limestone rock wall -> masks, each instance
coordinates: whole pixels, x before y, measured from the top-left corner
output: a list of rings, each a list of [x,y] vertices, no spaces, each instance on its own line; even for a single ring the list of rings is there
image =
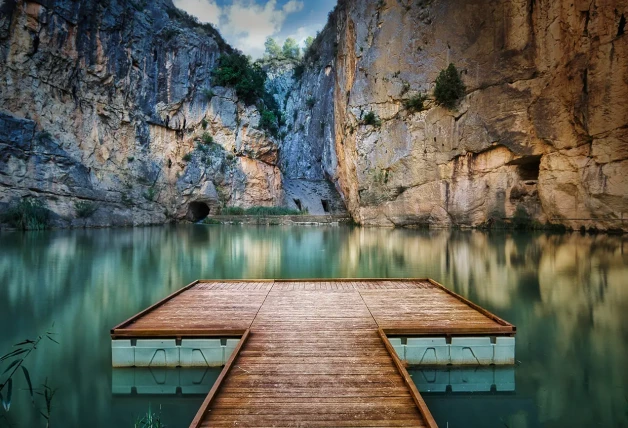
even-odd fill
[[[306,210],[313,215],[338,214],[347,214],[340,192],[333,185],[337,168],[334,130],[334,92],[335,86],[334,59],[336,44],[336,35],[331,26],[327,26],[315,42],[315,48],[301,61],[290,59],[275,59],[263,61],[263,67],[268,72],[267,88],[274,96],[281,109],[285,124],[280,131],[278,163],[284,177],[284,198],[283,205],[295,209]]]
[[[335,65],[336,34],[333,28],[327,26],[321,33],[315,43],[314,55],[306,56],[303,62],[303,70],[301,76],[295,77],[292,69],[287,74],[292,88],[283,104],[286,122],[285,137],[281,143],[280,167],[287,179],[334,180],[338,164],[335,145],[335,117],[334,113]]]
[[[341,1],[332,19],[338,45],[333,67],[335,75],[334,103],[337,170],[334,175],[352,214],[362,224],[385,225],[479,225],[488,221],[522,215],[543,223],[559,223],[575,228],[628,229],[628,175],[628,38],[626,34],[627,0],[560,1],[538,0],[385,0],[378,2],[363,0]],[[451,61],[461,72],[468,91],[456,111],[448,111],[428,99],[424,111],[410,112],[404,106],[404,100],[421,93],[431,96],[436,77]],[[381,127],[365,125],[362,118],[371,110],[382,120]]]
[[[295,63],[283,63],[271,70],[269,84],[284,113],[286,124],[276,140],[258,129],[259,112],[239,102],[232,89],[211,86],[211,73],[220,54],[231,50],[212,27],[198,25],[173,7],[171,0],[84,0],[0,0],[0,210],[23,197],[43,198],[58,226],[77,225],[149,224],[196,216],[190,204],[198,202],[213,210],[220,206],[280,205],[300,197],[284,193],[283,177],[305,187],[331,180],[358,223],[389,226],[448,225],[474,226],[516,217],[577,228],[628,229],[628,71],[627,0],[558,1],[540,0],[341,0],[309,53],[299,78],[294,76]],[[431,96],[436,77],[450,62],[456,65],[467,88],[465,97],[454,111],[437,106]],[[77,219],[76,202],[91,201],[99,208],[89,219]],[[404,102],[418,94],[428,94],[423,111],[408,111]],[[364,124],[364,117],[372,111],[382,122],[379,126]]]
[[[160,223],[187,216],[190,202],[200,201],[212,208],[222,205],[277,205],[283,198],[277,143],[257,129],[259,114],[256,109],[239,102],[232,89],[211,87],[211,73],[221,53],[232,51],[213,28],[196,24],[175,9],[170,0],[144,1],[0,0],[0,209],[23,197],[36,197],[44,200],[58,226],[79,225],[104,226],[108,225]],[[89,201],[99,208],[91,218],[76,220],[75,204],[79,201]],[[202,136],[207,133],[214,141],[205,145]]]

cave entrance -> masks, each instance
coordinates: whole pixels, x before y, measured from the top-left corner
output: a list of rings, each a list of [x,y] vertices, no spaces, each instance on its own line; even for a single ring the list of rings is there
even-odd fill
[[[540,157],[528,163],[521,164],[518,169],[518,172],[522,180],[538,180],[539,176],[540,168]]]
[[[541,159],[541,155],[533,155],[529,156],[525,156],[510,162],[509,165],[517,165],[517,172],[519,176],[522,181],[538,181],[539,176]]]
[[[208,216],[210,212],[210,208],[206,203],[202,202],[193,202],[189,204],[188,209],[187,217],[189,221],[196,222],[200,221],[204,219]]]
[[[323,209],[325,213],[329,213],[330,211],[330,205],[328,200],[322,199],[321,202]]]
[[[301,211],[303,210],[301,200],[299,199],[293,199],[293,200],[299,211]]]

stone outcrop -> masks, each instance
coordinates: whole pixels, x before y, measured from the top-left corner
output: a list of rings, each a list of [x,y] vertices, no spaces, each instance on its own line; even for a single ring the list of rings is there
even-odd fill
[[[277,142],[258,129],[259,111],[239,101],[232,89],[211,86],[211,74],[221,53],[233,51],[211,26],[199,24],[175,8],[170,0],[144,1],[2,0],[0,4],[0,202],[4,207],[22,198],[33,197],[43,200],[52,214],[55,226],[91,226],[153,224],[191,217],[190,204],[196,202],[212,210],[219,206],[278,205],[283,199]],[[88,219],[77,219],[75,205],[87,200],[99,209]]]
[[[501,1],[477,0],[372,1],[342,0],[328,23],[327,43],[337,43],[337,51],[321,62],[329,62],[334,75],[334,100],[323,108],[334,109],[336,160],[327,164],[354,218],[363,224],[397,226],[422,224],[476,226],[503,218],[522,217],[542,223],[558,223],[574,228],[628,229],[628,160],[628,37],[625,32],[628,3],[624,0],[596,0],[589,2],[530,0]],[[435,78],[450,62],[456,65],[466,86],[466,95],[454,111],[437,106],[432,96]],[[422,111],[409,111],[404,102],[421,93],[429,96]],[[366,125],[363,117],[371,111],[381,120],[381,126]]]
[[[348,215],[343,201],[331,182],[327,180],[284,179],[283,183],[284,187],[285,199],[284,205],[290,208],[305,211],[311,215],[327,215],[331,214]]]

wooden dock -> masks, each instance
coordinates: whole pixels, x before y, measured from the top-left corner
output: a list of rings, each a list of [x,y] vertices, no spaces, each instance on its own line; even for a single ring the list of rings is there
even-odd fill
[[[387,335],[463,337],[468,336],[513,336],[515,327],[431,280],[350,280],[333,280],[197,281],[114,328],[111,333],[114,340],[153,338],[198,338],[242,336],[228,359],[222,372],[192,422],[191,427],[252,426],[349,426],[353,427],[394,426],[435,427],[435,422]]]

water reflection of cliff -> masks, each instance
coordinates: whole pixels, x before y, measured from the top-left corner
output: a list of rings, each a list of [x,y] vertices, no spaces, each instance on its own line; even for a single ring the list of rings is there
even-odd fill
[[[421,232],[364,229],[354,231],[350,239],[354,241],[344,253],[348,276],[358,272],[378,276],[373,266],[381,267],[384,275],[432,277],[518,325],[517,344],[517,358],[521,363],[517,370],[517,392],[534,395],[537,404],[539,422],[546,426],[628,426],[628,367],[625,363],[628,353],[628,239],[612,236],[553,235],[439,231],[435,232]],[[507,426],[534,426],[534,421],[523,421],[519,413]]]
[[[546,426],[585,425],[620,426],[627,423],[628,369],[623,361],[628,355],[628,239],[619,237],[601,236],[485,233],[481,232],[392,230],[386,229],[192,226],[109,230],[66,231],[2,235],[0,246],[0,324],[11,327],[0,332],[0,350],[55,323],[63,345],[46,347],[50,352],[36,354],[31,363],[36,373],[61,386],[59,416],[70,426],[78,426],[97,415],[111,414],[115,401],[111,401],[108,328],[196,278],[363,277],[432,277],[518,325],[517,359],[522,362],[517,371],[517,393],[534,397],[538,410],[529,422],[519,413],[510,426],[531,426],[539,422]]]

